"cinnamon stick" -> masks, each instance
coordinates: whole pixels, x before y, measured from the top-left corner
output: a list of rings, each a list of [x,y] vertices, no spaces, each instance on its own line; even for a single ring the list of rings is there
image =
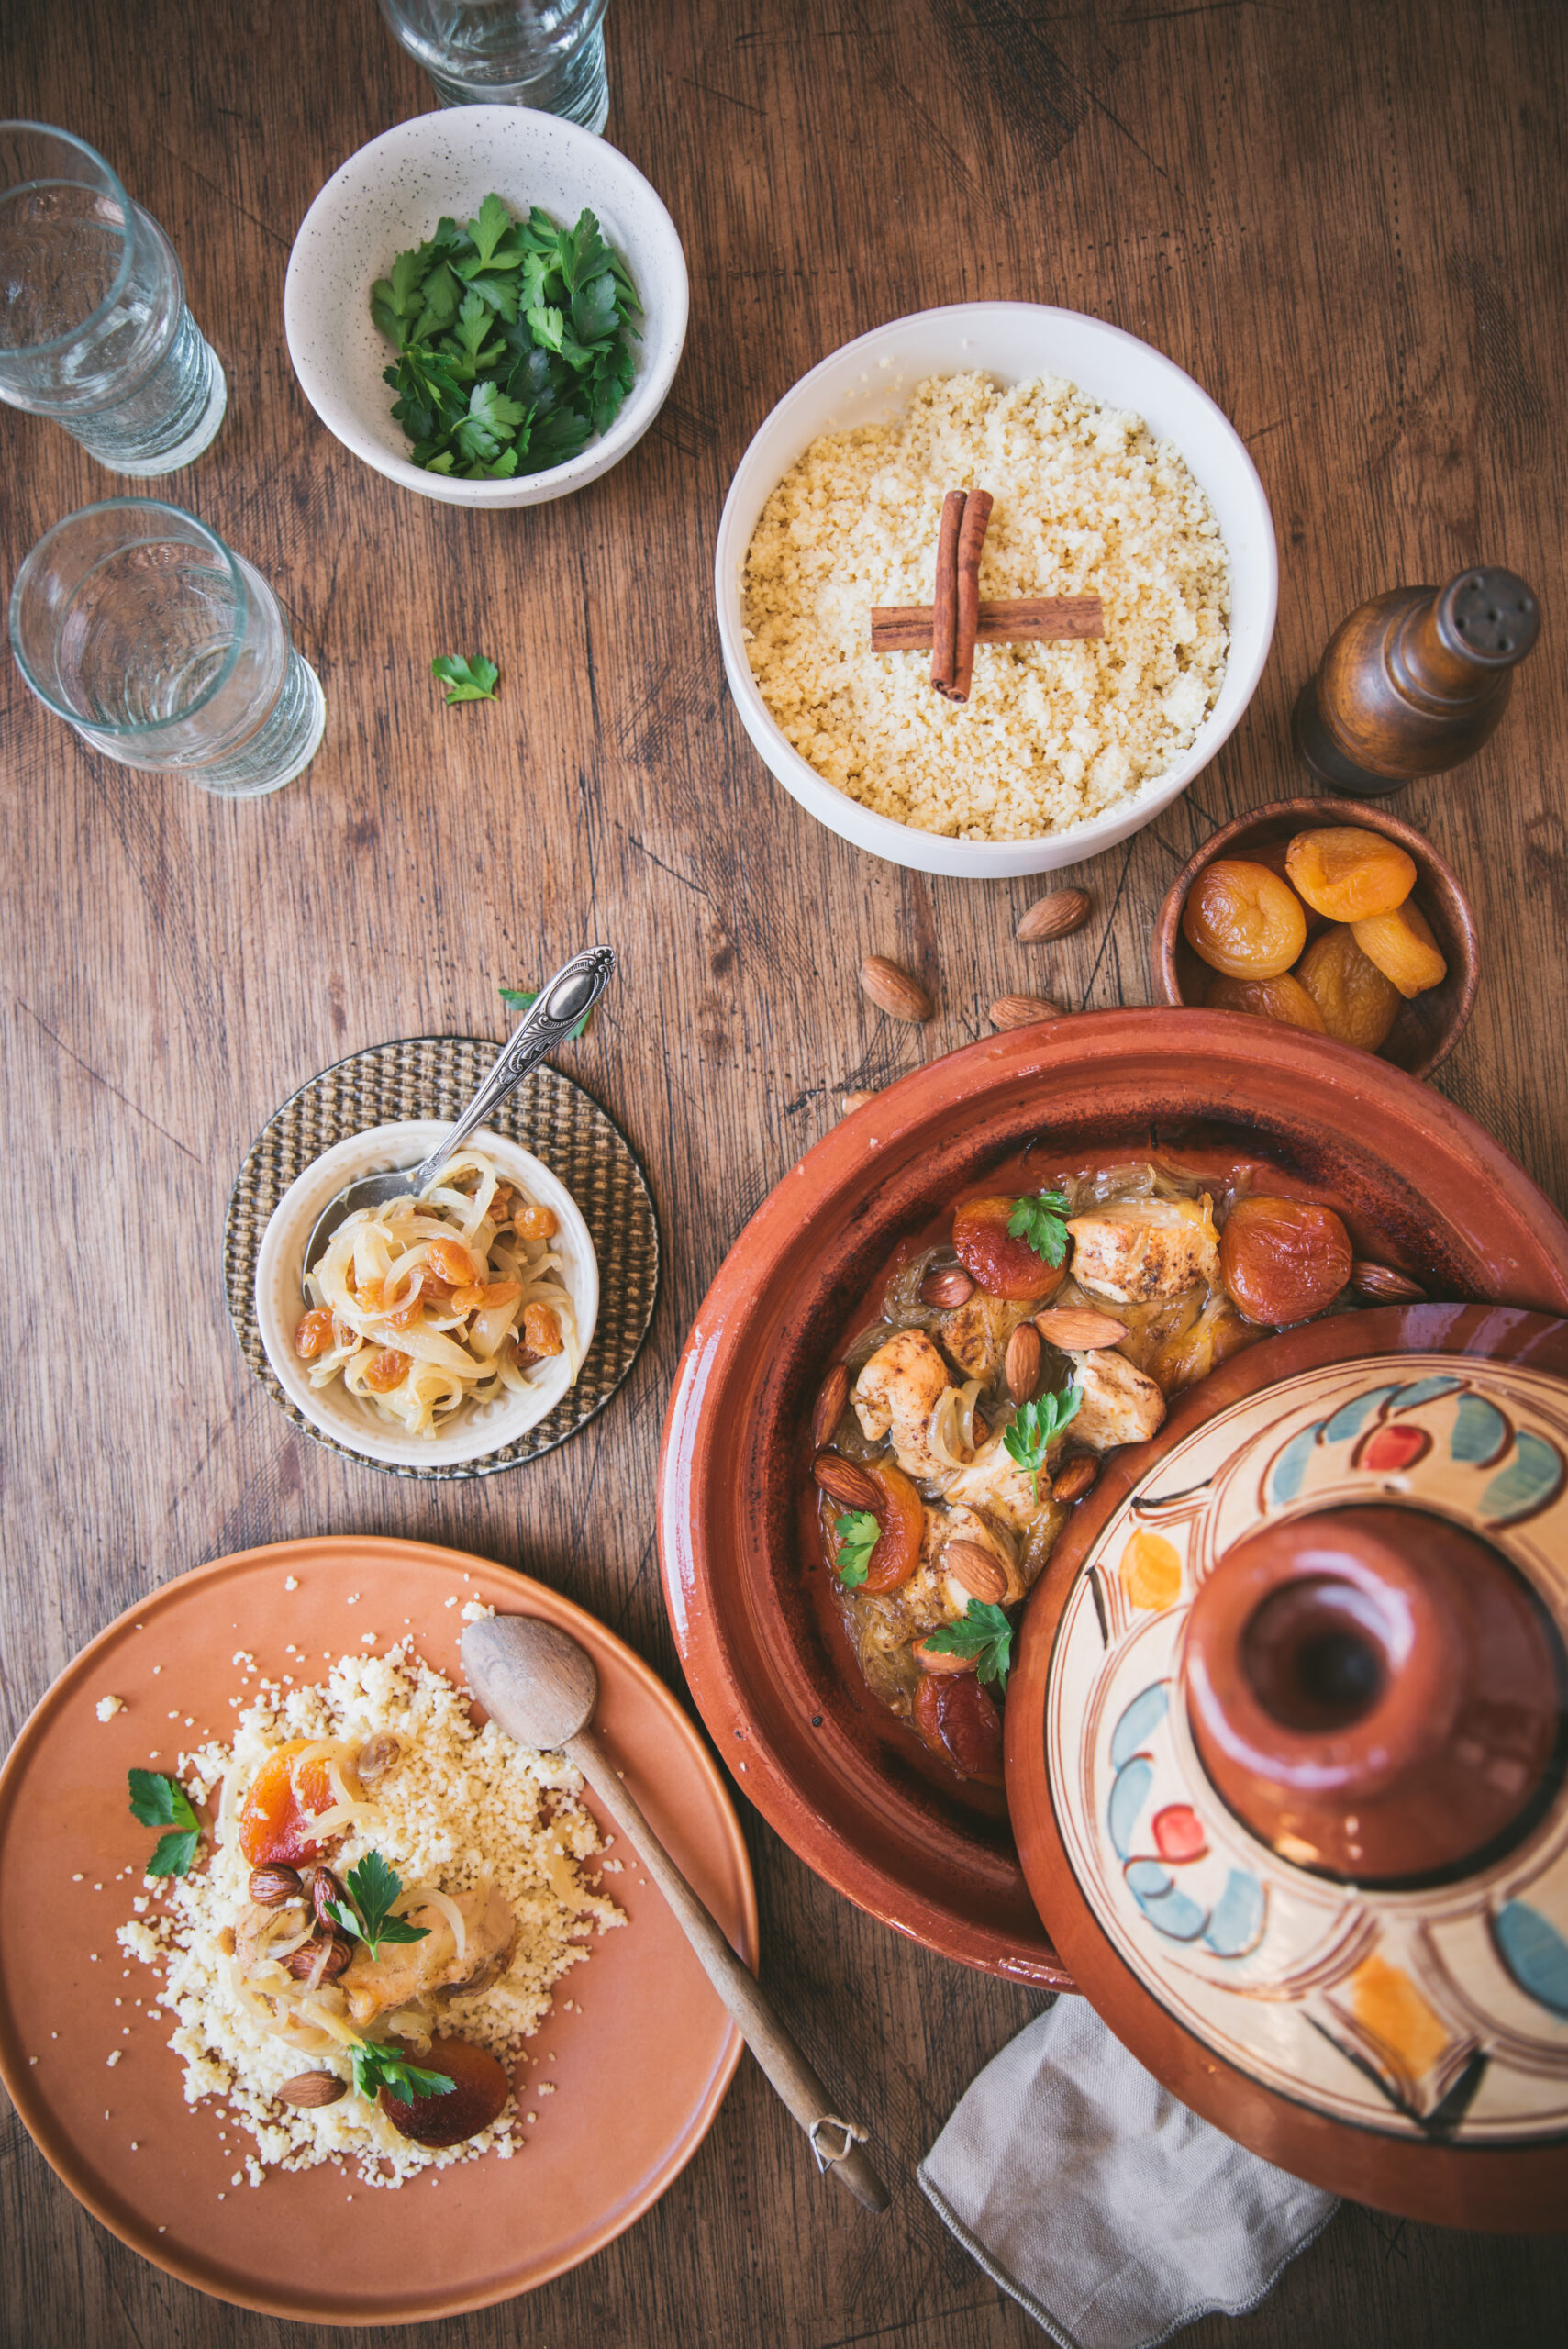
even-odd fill
[[[976,638],[978,644],[1100,638],[1105,633],[1103,605],[1098,596],[981,600]],[[871,649],[877,652],[924,650],[933,640],[933,607],[873,607],[871,613]]]
[[[941,514],[937,551],[934,596],[931,609],[929,640],[932,651],[931,685],[950,698],[953,696],[956,664],[957,568],[961,529],[966,505],[966,493],[953,490],[946,495]]]
[[[979,618],[979,570],[984,541],[993,507],[992,495],[982,489],[968,494],[963,511],[958,546],[954,680],[950,697],[962,703],[967,700],[971,688]]]

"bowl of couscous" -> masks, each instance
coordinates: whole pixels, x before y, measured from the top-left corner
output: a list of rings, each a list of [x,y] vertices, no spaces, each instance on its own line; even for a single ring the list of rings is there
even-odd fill
[[[1070,310],[996,301],[923,312],[873,330],[828,356],[789,391],[759,428],[733,478],[717,536],[715,590],[727,679],[744,726],[774,777],[821,822],[874,855],[923,870],[981,879],[1052,870],[1110,848],[1155,817],[1212,759],[1252,698],[1273,640],[1278,562],[1269,503],[1242,440],[1213,400],[1172,361],[1121,329]],[[872,609],[930,605],[944,493],[984,487],[995,499],[978,585],[984,598],[1099,596],[1104,636],[1057,641],[978,643],[969,699],[959,703],[932,688],[929,652],[871,649]]]

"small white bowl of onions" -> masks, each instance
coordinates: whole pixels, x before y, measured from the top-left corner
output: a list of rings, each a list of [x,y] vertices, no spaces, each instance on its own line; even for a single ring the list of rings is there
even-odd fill
[[[592,1340],[600,1293],[595,1255],[584,1218],[565,1186],[532,1153],[488,1129],[480,1129],[453,1161],[453,1181],[439,1183],[417,1210],[395,1203],[342,1225],[307,1284],[303,1253],[319,1215],[349,1184],[366,1174],[417,1166],[445,1132],[444,1122],[404,1120],[338,1142],[295,1179],[272,1213],[258,1255],[255,1293],[258,1325],[269,1363],[290,1400],[317,1430],[366,1460],[390,1469],[447,1469],[494,1455],[542,1420],[570,1389]]]

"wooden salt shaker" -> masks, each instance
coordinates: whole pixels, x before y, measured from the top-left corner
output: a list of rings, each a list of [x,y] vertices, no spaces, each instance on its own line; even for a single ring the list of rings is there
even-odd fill
[[[1362,797],[1388,793],[1418,777],[1442,772],[1473,754],[1499,724],[1511,692],[1513,669],[1533,647],[1540,630],[1540,604],[1522,579],[1500,566],[1461,571],[1443,589],[1405,588],[1380,596],[1354,611],[1333,634],[1316,675],[1304,685],[1295,708],[1294,735],[1297,753],[1319,785],[1337,794]]]

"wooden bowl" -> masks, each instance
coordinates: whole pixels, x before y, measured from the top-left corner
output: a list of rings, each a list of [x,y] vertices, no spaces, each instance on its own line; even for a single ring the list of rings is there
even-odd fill
[[[1418,1077],[1427,1077],[1452,1051],[1473,1011],[1479,974],[1480,943],[1475,914],[1457,874],[1429,841],[1410,825],[1376,806],[1330,796],[1291,798],[1255,809],[1219,829],[1184,866],[1164,898],[1151,941],[1151,974],[1157,998],[1169,1006],[1202,1007],[1214,972],[1194,953],[1182,932],[1181,918],[1187,896],[1198,874],[1218,857],[1244,858],[1305,830],[1332,826],[1357,827],[1382,833],[1406,850],[1418,866],[1413,901],[1427,918],[1449,968],[1442,985],[1405,1002],[1392,1032],[1375,1056]]]
[[[920,1230],[961,1189],[1033,1141],[1044,1152],[1208,1141],[1279,1162],[1342,1207],[1358,1253],[1407,1269],[1435,1294],[1568,1310],[1568,1228],[1520,1169],[1450,1102],[1383,1060],[1322,1038],[1232,1014],[1148,1008],[1062,1018],[978,1042],[918,1070],[840,1122],[764,1200],[720,1269],[685,1342],[667,1418],[661,1467],[658,1529],[666,1607],[695,1701],[740,1787],[800,1858],[862,1908],[935,1951],[1012,1977],[1051,1986],[1069,1978],[1034,1908],[997,1798],[919,1767],[909,1733],[865,1691],[801,1541],[800,1497],[809,1487],[811,1404],[851,1310],[902,1237]]]

